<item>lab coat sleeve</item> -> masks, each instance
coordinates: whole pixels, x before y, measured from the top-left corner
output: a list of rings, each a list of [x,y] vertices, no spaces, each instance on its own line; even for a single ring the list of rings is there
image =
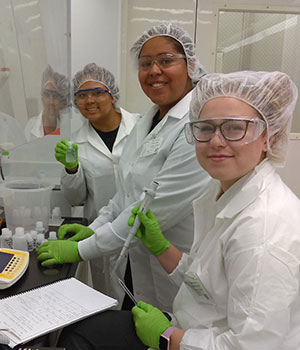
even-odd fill
[[[195,349],[208,350],[235,350],[239,349],[248,350],[258,349],[271,350],[280,350],[285,349],[286,336],[292,321],[291,311],[297,302],[299,286],[299,260],[290,252],[277,245],[269,243],[265,234],[268,229],[264,221],[259,225],[254,225],[245,220],[241,221],[231,239],[226,242],[223,249],[224,259],[224,265],[228,282],[227,320],[229,328],[225,331],[217,328],[203,329],[188,329],[182,339],[180,347],[181,350]],[[290,225],[277,215],[269,222],[274,222],[269,232],[275,233],[299,232],[299,228]],[[253,240],[255,230],[260,230],[262,240],[259,244]]]
[[[185,273],[188,269],[193,260],[191,256],[185,253],[184,252],[177,266],[169,275],[170,278],[179,288],[182,283],[183,283],[184,279],[184,275]]]
[[[131,209],[139,203],[135,201],[133,204],[122,211],[120,206],[119,193],[117,193],[109,203],[108,205],[99,210],[99,216],[88,226],[96,233],[87,239],[79,242],[78,248],[80,256],[84,260],[89,260],[104,254],[109,253],[123,246],[129,231],[128,220],[132,214]],[[134,237],[133,241],[137,239]]]
[[[64,168],[61,180],[61,190],[65,198],[66,198],[70,205],[75,206],[83,204],[87,198],[87,189],[86,182],[83,169],[79,163],[78,171],[74,174],[69,174]]]

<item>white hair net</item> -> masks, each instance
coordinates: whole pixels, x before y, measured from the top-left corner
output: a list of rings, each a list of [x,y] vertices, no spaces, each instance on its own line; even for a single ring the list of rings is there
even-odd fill
[[[131,53],[137,62],[142,48],[145,43],[150,39],[154,37],[161,36],[167,36],[172,38],[176,40],[182,47],[186,57],[187,62],[188,74],[191,79],[195,85],[199,80],[206,72],[204,68],[200,63],[199,59],[195,55],[195,46],[193,41],[190,36],[186,31],[172,23],[166,23],[151,27],[148,31],[147,29],[140,37],[136,39],[130,50]]]
[[[48,65],[44,71],[42,77],[42,81],[41,86],[42,90],[41,92],[43,96],[43,91],[48,83],[52,83],[56,90],[59,96],[61,105],[61,109],[68,107],[70,107],[71,103],[70,92],[70,84],[69,79],[65,76],[59,73],[54,71],[50,65]]]
[[[289,134],[294,110],[298,95],[298,91],[296,86],[287,74],[278,71],[268,72],[241,71],[226,74],[218,73],[209,74],[203,77],[194,89],[190,106],[190,120],[195,121],[199,119],[199,115],[205,103],[213,98],[222,97],[233,97],[243,101],[257,110],[260,114],[267,125],[267,133],[268,149],[267,156],[275,165],[280,166],[284,165],[288,142],[288,138]]]
[[[102,84],[106,86],[114,100],[114,106],[118,101],[120,96],[119,93],[119,89],[114,77],[112,73],[108,70],[103,67],[98,66],[94,63],[89,63],[84,67],[82,71],[78,71],[75,75],[73,79],[73,102],[75,107],[78,108],[77,104],[76,99],[74,95],[83,84],[88,81],[94,81]]]

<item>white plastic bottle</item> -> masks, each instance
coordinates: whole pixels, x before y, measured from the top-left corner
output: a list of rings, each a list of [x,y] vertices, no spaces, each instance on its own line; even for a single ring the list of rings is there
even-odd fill
[[[37,235],[36,248],[37,248],[43,243],[46,241],[45,238],[44,233],[38,233]]]
[[[26,236],[27,248],[27,249],[29,252],[34,250],[34,243],[33,238],[31,234],[32,233],[26,233],[25,236]]]
[[[57,236],[55,231],[50,231],[49,234],[48,241],[57,240]]]
[[[25,234],[24,229],[24,227],[17,227],[16,226],[15,233],[12,238],[13,242],[13,249],[21,250],[23,251],[27,251],[27,243]]]
[[[12,231],[7,228],[3,228],[2,230],[1,241],[1,247],[3,248],[7,248],[12,249],[13,245],[12,244]]]
[[[74,163],[76,161],[76,157],[75,150],[73,146],[71,141],[69,141],[69,145],[66,153],[66,162],[69,163]]]
[[[37,221],[36,223],[35,232],[36,230],[38,234],[40,233],[44,233],[45,231],[45,227],[44,229],[43,222],[41,221]]]

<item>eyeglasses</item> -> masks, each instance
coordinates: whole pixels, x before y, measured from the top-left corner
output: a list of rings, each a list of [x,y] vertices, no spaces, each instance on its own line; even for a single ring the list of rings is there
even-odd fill
[[[92,88],[90,89],[86,89],[78,90],[78,91],[74,93],[75,99],[76,97],[77,102],[83,102],[88,99],[88,96],[92,96],[94,99],[98,99],[105,96],[108,93],[110,93],[110,90],[98,88]]]
[[[43,89],[42,92],[42,96],[50,99],[51,98],[57,99],[59,100],[61,98],[58,92],[54,90]]]
[[[234,142],[243,140],[242,144],[248,144],[256,140],[262,133],[266,127],[266,123],[262,120],[258,118],[252,118],[250,119],[242,117],[232,118],[218,118],[204,119],[193,122],[185,123],[185,135],[188,143],[193,144],[195,140],[198,142],[209,142],[213,138],[216,133],[216,130],[219,129],[222,136],[226,141]],[[217,125],[212,122],[214,120],[225,120]]]
[[[152,66],[155,62],[161,69],[166,69],[173,66],[178,64],[180,59],[186,58],[184,57],[186,56],[182,54],[162,53],[158,55],[153,57],[149,56],[144,56],[139,58],[138,63],[139,70],[146,71],[148,71]]]

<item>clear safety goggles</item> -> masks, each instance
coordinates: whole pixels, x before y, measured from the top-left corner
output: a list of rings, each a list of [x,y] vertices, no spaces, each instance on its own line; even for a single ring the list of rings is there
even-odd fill
[[[221,137],[227,141],[233,142],[242,141],[241,144],[248,144],[256,140],[262,133],[266,127],[266,123],[262,120],[258,118],[254,118],[236,117],[237,118],[228,117],[224,118],[216,117],[217,118],[203,119],[197,121],[191,122],[185,124],[185,133],[186,139],[188,143],[192,144],[196,141],[201,143],[208,142],[215,136],[217,129],[221,132],[217,135],[220,136],[221,133]],[[220,123],[216,124],[213,122],[216,120],[221,121]]]
[[[57,91],[56,90],[42,89],[42,96],[47,98],[50,99],[50,98],[57,99],[57,100],[61,99],[61,97]]]
[[[75,99],[76,97],[77,102],[82,102],[88,99],[89,95],[90,96],[95,99],[96,99],[100,98],[104,96],[108,93],[110,93],[110,90],[106,89],[98,88],[91,88],[89,89],[81,89],[74,93]]]
[[[150,69],[155,62],[160,68],[165,69],[178,64],[180,59],[186,58],[184,57],[186,56],[182,54],[162,53],[158,55],[153,57],[149,56],[143,56],[139,58],[138,63],[139,70],[146,71],[150,70]]]

